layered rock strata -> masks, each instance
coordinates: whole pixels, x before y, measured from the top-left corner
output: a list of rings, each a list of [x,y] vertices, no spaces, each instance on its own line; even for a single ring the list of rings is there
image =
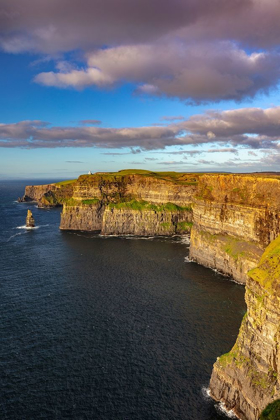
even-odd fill
[[[267,247],[257,268],[250,271],[246,287],[246,293],[247,313],[244,317],[236,343],[230,352],[218,358],[214,366],[210,383],[210,391],[213,398],[224,403],[228,409],[232,409],[241,420],[257,420],[265,407],[271,402],[280,398],[280,351],[279,347],[280,337],[280,236]]]
[[[127,174],[122,174],[123,170],[118,173],[112,174],[103,174],[83,175],[79,177],[73,188],[73,199],[78,200],[97,199],[105,203],[111,202],[116,203],[124,201],[129,201],[133,199],[139,201],[144,201],[152,203],[159,204],[171,202],[182,207],[188,205],[192,202],[195,191],[196,193],[198,176],[193,175],[183,174],[175,179],[157,176],[157,172],[153,175]]]
[[[194,225],[191,236],[190,258],[199,263],[218,270],[225,274],[233,277],[236,281],[245,283],[247,279],[247,271],[257,265],[260,257],[265,248],[280,232],[280,181],[273,178],[249,175],[204,175],[199,178],[198,188],[193,201],[193,221]]]
[[[24,194],[22,198],[19,198],[19,201],[24,202],[36,201],[37,203],[43,196],[43,195],[52,191],[54,191],[58,188],[53,184],[47,184],[45,185],[37,185],[27,186],[26,185]]]
[[[191,247],[190,258],[194,261],[198,262],[203,265],[217,270],[231,277],[237,281],[245,284],[247,280],[247,272],[256,266],[263,252],[263,248],[256,242],[246,240],[237,236],[230,235],[223,233],[212,234],[208,231],[200,230],[196,224],[192,229],[191,236]]]
[[[104,211],[104,207],[98,202],[93,204],[85,205],[80,204],[76,205],[69,205],[65,204],[63,207],[63,210],[61,214],[60,230],[76,230],[89,231],[99,233],[101,232]]]
[[[73,188],[74,182],[70,182],[49,184],[43,185],[34,185],[25,187],[25,192],[23,197],[18,199],[19,202],[27,202],[34,201],[38,203],[38,207],[46,208],[51,207],[62,206],[65,201],[72,197],[73,193]]]
[[[193,175],[179,174],[175,180],[168,177],[163,177],[157,173],[127,174],[122,172],[114,174],[81,175],[74,185],[72,198],[65,203],[63,209],[60,228],[64,230],[82,230],[99,232],[104,235],[136,235],[140,236],[171,235],[189,233],[192,225],[192,215],[191,202],[197,186],[197,181]]]
[[[191,203],[197,187],[198,176],[191,174],[163,173],[155,173],[147,171],[140,171],[136,174],[131,171],[121,171],[117,173],[101,173],[80,176],[75,182],[53,184],[26,187],[22,201],[36,200],[39,207],[51,207],[63,204],[60,228],[64,230],[78,230],[98,232],[105,235],[138,235],[142,236],[165,235],[171,235],[185,233],[189,233],[192,225],[192,214]]]
[[[152,236],[156,235],[169,236],[180,234],[190,233],[192,222],[192,214],[191,209],[177,208],[164,210],[164,206],[145,209],[143,202],[138,201],[140,209],[131,208],[129,203],[123,203],[123,207],[102,204],[99,200],[96,204],[64,205],[61,220],[60,229],[65,230],[75,230],[92,231],[106,235],[125,235]]]

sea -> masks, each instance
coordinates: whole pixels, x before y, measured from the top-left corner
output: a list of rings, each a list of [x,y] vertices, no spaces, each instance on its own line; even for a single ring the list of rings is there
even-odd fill
[[[17,203],[17,198],[23,195],[25,185],[46,183],[50,180],[0,181],[0,396],[0,420],[63,419],[90,420],[219,420],[228,418],[222,407],[210,398],[207,391],[213,364],[218,356],[230,350],[236,339],[241,321],[246,309],[244,298],[244,287],[216,272],[189,261],[189,237],[156,238],[116,237],[103,237],[97,234],[59,230],[61,208],[39,210],[35,203]],[[33,212],[37,228],[25,229],[25,219],[28,208]]]

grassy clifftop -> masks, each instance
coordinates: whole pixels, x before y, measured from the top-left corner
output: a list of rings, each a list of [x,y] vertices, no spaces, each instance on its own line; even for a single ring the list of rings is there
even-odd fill
[[[93,174],[87,175],[82,175],[77,179],[78,183],[89,184],[97,180],[101,179],[108,182],[112,182],[120,180],[122,178],[127,178],[131,176],[136,176],[152,178],[156,180],[162,180],[171,182],[176,184],[189,185],[197,185],[199,177],[203,174],[197,173],[191,173],[169,172],[156,172],[145,170],[129,169],[121,170],[117,172],[98,172]]]

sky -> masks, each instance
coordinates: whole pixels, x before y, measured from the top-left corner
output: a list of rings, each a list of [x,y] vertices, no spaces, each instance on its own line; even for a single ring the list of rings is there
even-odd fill
[[[280,0],[42,0],[0,0],[0,179],[69,179],[90,171],[114,171],[133,168],[157,171],[204,172],[233,172],[278,171],[280,160],[280,106],[279,102],[280,64]]]

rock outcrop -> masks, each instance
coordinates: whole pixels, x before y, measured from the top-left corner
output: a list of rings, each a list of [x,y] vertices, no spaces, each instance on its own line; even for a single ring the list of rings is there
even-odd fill
[[[64,201],[72,197],[73,193],[73,186],[75,181],[64,181],[66,182],[41,185],[34,185],[25,187],[25,192],[22,198],[17,199],[20,202],[30,202],[34,201],[38,203],[38,207],[46,208],[51,207],[62,206]]]
[[[35,221],[32,214],[31,210],[28,210],[27,212],[26,223],[26,227],[30,228],[31,227],[35,227]]]
[[[241,420],[258,420],[262,411],[267,405],[280,397],[280,350],[279,346],[280,338],[280,236],[266,248],[257,268],[249,271],[246,289],[247,312],[243,320],[236,343],[230,352],[218,358],[214,366],[210,383],[210,391],[213,398],[224,403],[227,408],[233,410]]]
[[[233,277],[236,281],[245,283],[247,279],[247,271],[256,266],[265,248],[280,232],[280,180],[262,175],[211,175],[207,174],[200,177],[197,192],[194,196],[193,207],[193,227],[191,237],[190,258],[201,264],[218,270],[225,274]]]
[[[47,184],[43,185],[37,185],[27,186],[25,187],[25,191],[23,197],[19,199],[19,201],[24,202],[29,202],[33,201],[37,202],[42,198],[44,194],[48,193],[57,189],[55,185],[56,184]]]

